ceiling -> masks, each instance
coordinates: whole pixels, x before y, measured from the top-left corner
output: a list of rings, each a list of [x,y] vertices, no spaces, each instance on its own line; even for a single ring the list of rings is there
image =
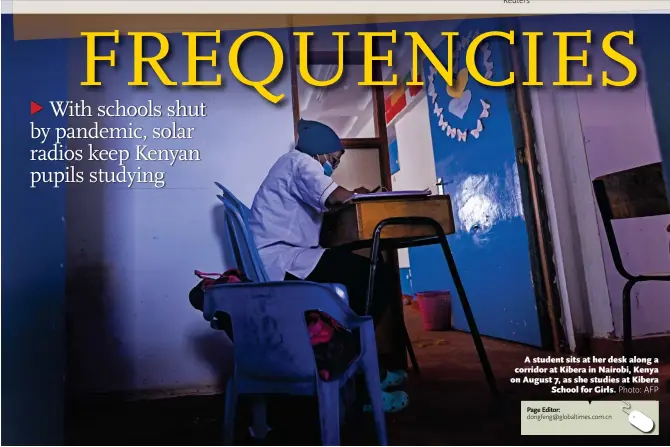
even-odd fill
[[[346,65],[341,80],[331,87],[314,87],[309,85],[298,75],[299,102],[301,117],[305,119],[319,121],[333,128],[341,138],[351,138],[358,137],[361,130],[372,117],[371,88],[357,85],[363,78],[363,66],[357,65]],[[337,65],[315,65],[310,67],[310,73],[315,79],[322,80],[330,79],[337,71]],[[361,133],[360,137],[374,137],[374,134],[366,135]]]
[[[330,87],[315,87],[308,85],[298,73],[299,110],[302,118],[319,121],[332,127],[341,138],[364,138],[375,137],[374,128],[370,125],[373,116],[371,88],[357,85],[363,78],[363,65],[345,65],[342,76],[336,84]],[[409,71],[411,63],[411,46],[408,39],[399,32],[396,44],[392,44],[389,39],[380,40],[380,55],[393,49],[393,67],[383,66],[382,73],[385,80],[395,73],[401,78]],[[423,22],[421,26],[421,35],[428,43],[433,43],[440,31],[447,31],[454,28],[459,21],[435,22],[431,29]],[[337,65],[311,65],[309,68],[311,76],[318,80],[331,79],[337,71]],[[330,39],[315,39],[314,49],[323,50],[337,50],[337,42],[329,35]],[[362,50],[359,39],[352,39],[351,44],[345,46],[347,50]],[[393,87],[389,87],[386,94],[390,93]]]

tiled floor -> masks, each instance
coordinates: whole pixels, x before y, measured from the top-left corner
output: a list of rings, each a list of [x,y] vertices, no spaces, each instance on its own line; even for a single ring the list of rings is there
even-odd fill
[[[514,368],[521,365],[526,356],[546,355],[544,351],[496,340],[484,340],[503,396],[497,403],[490,396],[469,334],[454,332],[425,332],[421,330],[420,317],[414,310],[408,310],[406,318],[422,371],[421,377],[411,377],[406,387],[411,399],[410,406],[400,414],[388,416],[387,422],[391,445],[543,445],[582,445],[607,443],[611,445],[670,445],[670,397],[667,382],[670,378],[670,364],[662,368],[662,392],[652,398],[661,400],[661,435],[626,439],[558,437],[543,438],[519,436],[521,400],[552,399],[546,390],[540,387],[513,385],[509,380]],[[159,401],[107,404],[96,407],[77,407],[69,421],[69,445],[219,445],[223,401],[220,396],[176,398]],[[270,424],[275,429],[265,443],[277,445],[319,445],[318,419],[315,402],[309,399],[279,398],[270,402]],[[372,445],[376,442],[371,420],[363,419],[359,427],[343,429],[343,442],[352,445]],[[239,423],[239,444],[250,444],[244,428],[248,419],[242,413]],[[634,399],[640,396],[614,396],[613,399]]]

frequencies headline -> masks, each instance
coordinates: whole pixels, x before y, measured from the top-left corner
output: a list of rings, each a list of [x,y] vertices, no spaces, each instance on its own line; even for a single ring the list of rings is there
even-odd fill
[[[216,74],[215,79],[198,79],[198,65],[206,63],[217,68],[218,55],[216,49],[206,55],[198,54],[198,44],[201,40],[213,39],[217,44],[221,44],[221,30],[180,33],[187,39],[187,56],[188,72],[186,80],[177,81],[168,76],[161,64],[170,55],[170,42],[164,34],[155,32],[128,32],[133,41],[133,79],[128,82],[128,86],[149,86],[144,74],[144,67],[149,66],[164,86],[200,86],[219,87],[223,85],[222,73]],[[284,67],[284,50],[276,38],[270,34],[260,31],[251,31],[240,36],[232,42],[228,56],[228,64],[233,77],[241,83],[253,88],[265,99],[277,105],[286,95],[274,93],[267,87],[280,76]],[[543,86],[545,82],[538,78],[538,48],[543,32],[523,32],[519,39],[514,31],[488,31],[466,39],[465,64],[470,76],[477,82],[490,87],[504,87],[514,83],[516,72],[510,71],[507,78],[502,80],[487,79],[479,70],[476,63],[477,50],[488,38],[503,38],[510,45],[518,45],[523,38],[527,41],[528,54],[524,85],[536,87]],[[596,84],[591,73],[579,80],[569,78],[569,63],[579,62],[584,67],[588,67],[588,51],[583,49],[579,55],[569,54],[569,43],[577,39],[591,45],[593,38],[591,30],[576,32],[552,32],[558,43],[558,76],[551,84],[555,86],[592,86]],[[373,61],[381,61],[393,67],[393,51],[389,49],[386,55],[374,55],[374,39],[391,39],[391,43],[396,43],[398,32],[394,31],[358,32],[358,36],[363,39],[363,61],[364,75],[358,86],[394,86],[398,84],[397,74],[386,80],[373,78]],[[614,40],[622,40],[632,46],[634,42],[634,31],[612,31],[600,41],[600,49],[605,55],[625,68],[628,74],[624,79],[612,79],[606,70],[601,72],[600,85],[607,87],[626,87],[634,82],[638,73],[637,64],[614,48]],[[445,67],[418,32],[404,32],[412,40],[412,59],[410,79],[405,85],[414,86],[424,85],[419,68],[420,55],[426,58],[450,87],[454,84],[454,58],[448,56]],[[264,79],[256,80],[249,79],[241,70],[239,59],[240,50],[247,41],[253,38],[264,39],[272,48],[274,59],[273,67]],[[112,50],[107,54],[97,54],[96,49],[98,41],[104,39],[112,39],[116,45],[120,43],[120,31],[105,32],[82,32],[86,40],[86,80],[81,82],[81,86],[102,86],[102,82],[98,80],[97,71],[100,62],[115,68],[117,61],[116,51]],[[317,80],[310,74],[308,66],[308,39],[314,32],[293,32],[298,39],[298,66],[300,75],[307,84],[317,87],[327,87],[335,84],[343,77],[345,37],[351,36],[350,32],[332,32],[338,43],[338,69],[330,80]],[[453,55],[455,43],[462,44],[464,37],[457,32],[442,32],[448,46],[449,55]],[[159,43],[159,51],[153,55],[145,54],[145,43],[152,39]]]

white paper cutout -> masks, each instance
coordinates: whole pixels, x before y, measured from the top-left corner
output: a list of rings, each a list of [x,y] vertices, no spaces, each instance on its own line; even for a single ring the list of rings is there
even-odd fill
[[[442,116],[443,108],[440,108],[438,103],[437,102],[434,104],[434,108],[433,113],[437,116],[439,117]]]
[[[478,119],[477,121],[477,125],[476,129],[470,130],[470,134],[476,139],[478,139],[480,135],[480,133],[483,129],[483,127],[481,119]]]
[[[484,77],[487,79],[491,79],[493,72],[493,62],[489,60],[493,52],[489,49],[489,45],[490,44],[486,43],[482,45],[483,59],[483,64],[486,70]]]
[[[489,113],[490,105],[484,101],[485,100],[480,99],[480,102],[482,106],[482,111],[479,117],[480,119],[487,118],[489,117]]]
[[[485,78],[490,80],[493,74],[492,67],[493,69],[493,64],[489,62],[485,62],[484,64],[486,69]]]
[[[472,30],[470,30],[470,32],[465,36],[461,36],[460,43],[461,43],[461,47],[467,47],[474,37],[475,37],[480,34],[478,30],[476,33]]]
[[[455,98],[451,100],[448,106],[448,111],[459,118],[462,119],[465,114],[468,110],[472,95],[470,90],[465,90],[460,98]]]
[[[447,124],[446,135],[452,138],[455,138],[457,129],[448,125]]]
[[[435,68],[432,66],[430,66],[429,69],[429,74],[428,78],[431,84],[434,82],[434,78],[437,72]]]
[[[429,76],[428,92],[427,93],[430,98],[431,98],[431,102],[434,104],[436,101],[437,97],[437,93],[435,89],[434,82],[432,79],[431,81]],[[434,80],[434,75],[433,78]]]
[[[448,122],[444,120],[444,118],[442,114],[439,115],[438,126],[440,126],[443,132],[444,131],[445,131],[448,125]]]
[[[467,138],[467,131],[468,130],[462,131],[459,129],[457,129],[457,141],[461,141],[465,142]]]

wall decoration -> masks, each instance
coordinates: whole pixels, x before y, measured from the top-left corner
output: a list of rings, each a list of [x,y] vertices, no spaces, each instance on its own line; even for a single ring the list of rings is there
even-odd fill
[[[399,151],[397,138],[389,142],[389,154],[390,172],[392,176],[400,171],[399,156]]]
[[[481,32],[475,31],[467,34],[454,43],[454,48],[452,53],[453,61],[453,68],[456,73],[452,87],[447,84],[443,94],[436,89],[435,77],[438,73],[434,66],[429,66],[427,94],[433,106],[433,112],[437,117],[439,126],[447,136],[459,142],[466,142],[469,135],[477,140],[485,129],[483,121],[490,116],[491,105],[483,99],[474,102],[481,110],[478,116],[469,127],[458,126],[452,116],[462,121],[472,105],[473,99],[472,91],[467,87],[470,80],[470,75],[465,64],[465,53],[469,44]],[[478,50],[476,60],[479,70],[484,73],[485,79],[491,79],[493,75],[494,65],[491,59],[491,51],[488,43],[483,43]]]
[[[397,141],[395,125],[391,124],[392,125],[387,125],[387,134],[388,148],[389,160],[391,175],[395,174],[400,171],[398,141]]]
[[[406,76],[401,80],[395,90],[385,98],[385,120],[387,125],[407,107],[419,94],[422,90],[422,86],[407,86],[406,84],[411,78],[411,72],[408,72]],[[420,82],[422,79],[421,75],[417,75]]]

